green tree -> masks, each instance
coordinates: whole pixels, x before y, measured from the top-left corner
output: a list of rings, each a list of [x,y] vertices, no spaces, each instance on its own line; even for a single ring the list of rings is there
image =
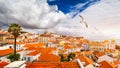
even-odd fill
[[[68,60],[69,61],[75,57],[75,54],[73,53],[71,53],[67,56]]]
[[[64,54],[59,54],[59,55],[61,58],[61,62],[64,62],[69,60],[62,55]]]
[[[9,58],[12,63],[14,60],[14,54],[11,54],[7,56],[8,60]],[[20,60],[20,54],[17,53],[16,56],[16,60]]]
[[[10,24],[8,28],[8,32],[14,36],[14,61],[16,61],[16,40],[17,38],[21,33],[22,28],[21,27],[19,24],[13,23],[14,24]]]

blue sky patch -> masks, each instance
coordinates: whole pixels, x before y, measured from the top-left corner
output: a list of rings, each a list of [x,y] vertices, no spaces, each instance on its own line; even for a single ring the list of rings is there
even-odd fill
[[[97,2],[101,0],[55,0],[51,1],[49,0],[47,1],[49,5],[57,5],[58,6],[58,10],[62,10],[61,11],[66,14],[70,12],[72,11],[70,10],[74,10],[78,12],[82,12],[83,11],[91,5],[95,4]],[[84,4],[82,7],[78,8],[74,7],[79,4]],[[77,14],[76,12],[73,16],[77,15]]]

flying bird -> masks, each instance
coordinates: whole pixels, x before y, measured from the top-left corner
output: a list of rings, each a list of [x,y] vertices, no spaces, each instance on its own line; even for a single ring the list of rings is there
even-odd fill
[[[80,15],[79,16],[81,19],[80,23],[84,23],[87,29],[88,27],[88,25],[84,18]]]

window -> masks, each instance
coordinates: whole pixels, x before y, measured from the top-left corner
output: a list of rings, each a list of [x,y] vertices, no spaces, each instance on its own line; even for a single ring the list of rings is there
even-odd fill
[[[30,58],[29,56],[27,61],[30,62]]]

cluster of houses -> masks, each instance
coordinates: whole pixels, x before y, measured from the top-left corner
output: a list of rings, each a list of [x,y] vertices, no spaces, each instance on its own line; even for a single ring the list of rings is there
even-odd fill
[[[88,40],[83,37],[77,37],[61,35],[61,34],[50,33],[46,31],[42,34],[28,33],[22,34],[17,38],[17,42],[16,49],[18,54],[19,52],[20,56],[20,63],[21,61],[25,61],[24,63],[25,68],[35,68],[40,67],[60,68],[120,68],[120,50],[116,49],[116,44],[115,40],[104,40],[99,42],[95,41]],[[0,41],[2,46],[0,46],[0,60],[1,67],[6,68],[12,64],[9,60],[5,59],[6,56],[12,53],[13,53],[14,47],[14,41],[13,39],[14,37],[8,33],[8,32],[4,30],[0,30]],[[61,62],[61,57],[58,55],[63,54],[64,57],[67,57],[69,53],[74,53],[75,55],[76,56],[70,59],[72,60],[69,61]],[[4,44],[2,43],[8,43],[6,44],[2,45]],[[14,63],[15,65],[15,62]]]

